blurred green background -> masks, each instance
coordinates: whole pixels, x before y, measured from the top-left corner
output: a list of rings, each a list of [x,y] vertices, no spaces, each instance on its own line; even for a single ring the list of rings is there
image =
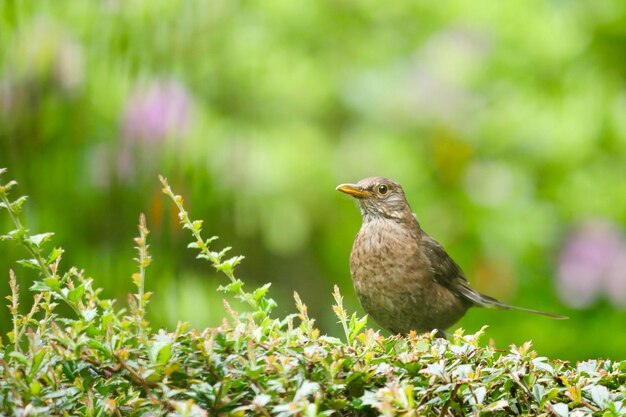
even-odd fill
[[[160,190],[157,174],[167,176],[176,192],[184,195],[193,217],[205,219],[205,233],[220,235],[218,243],[246,256],[238,274],[251,287],[271,280],[280,315],[293,311],[292,292],[298,291],[324,332],[340,334],[331,311],[331,286],[338,283],[351,310],[362,313],[350,284],[348,257],[361,218],[352,200],[334,190],[335,185],[377,174],[399,180],[424,228],[444,245],[462,267],[476,288],[511,303],[572,316],[565,322],[522,313],[472,309],[459,325],[473,332],[488,323],[488,334],[500,348],[532,339],[541,354],[572,360],[601,356],[623,360],[626,349],[626,237],[626,1],[460,1],[418,2],[330,1],[298,2],[287,0],[239,1],[106,0],[98,1],[0,1],[0,162],[20,184],[19,192],[30,196],[25,215],[33,232],[55,231],[55,243],[67,249],[63,264],[83,267],[107,296],[126,300],[135,266],[132,239],[140,211],[147,214],[154,263],[148,271],[147,288],[155,292],[149,313],[154,326],[173,326],[181,319],[200,327],[218,324],[224,315],[218,285],[226,281],[184,248],[188,239]],[[32,272],[14,264],[24,253],[0,241],[1,296],[8,293],[8,268],[15,268],[23,289],[33,280]],[[10,325],[7,309],[0,309],[0,329],[4,334]],[[7,215],[0,215],[1,231],[10,230]]]

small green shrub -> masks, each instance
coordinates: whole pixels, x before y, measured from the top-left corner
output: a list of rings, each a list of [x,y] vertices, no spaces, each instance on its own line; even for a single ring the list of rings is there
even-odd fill
[[[298,314],[281,317],[271,316],[275,303],[268,295],[269,284],[248,292],[233,273],[242,256],[226,257],[229,247],[217,252],[211,248],[215,238],[202,238],[202,221],[191,220],[183,205],[183,199],[173,193],[163,177],[164,192],[175,202],[182,226],[193,234],[189,246],[230,280],[220,291],[243,302],[244,310],[235,311],[224,301],[227,316],[221,326],[198,331],[181,322],[174,331],[151,329],[144,315],[152,294],[144,292],[145,273],[150,264],[145,219],[141,215],[136,243],[138,271],[131,277],[137,289],[124,308],[117,307],[114,301],[101,298],[91,279],[77,268],[62,269],[62,248],[44,249],[52,237],[52,233],[32,234],[21,221],[20,212],[26,198],[8,199],[14,180],[0,187],[0,207],[7,211],[15,228],[1,238],[24,246],[29,257],[17,262],[38,271],[39,277],[30,288],[35,293],[32,305],[26,312],[20,312],[20,289],[14,271],[9,273],[12,295],[8,297],[13,324],[6,346],[0,342],[0,412],[4,415],[20,416],[53,415],[108,416],[307,415],[551,415],[556,416],[579,415],[626,416],[625,398],[626,362],[591,360],[575,365],[538,356],[528,343],[505,352],[478,343],[483,331],[468,336],[458,330],[449,341],[433,338],[433,334],[384,337],[366,326],[366,318],[345,312],[339,290],[335,288],[333,309],[346,335],[343,340],[319,334],[298,295],[294,293]],[[70,316],[56,312],[59,302],[71,307]]]

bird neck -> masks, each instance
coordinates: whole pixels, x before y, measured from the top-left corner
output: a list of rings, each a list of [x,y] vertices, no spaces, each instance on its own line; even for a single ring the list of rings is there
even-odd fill
[[[423,235],[423,231],[420,224],[415,215],[408,207],[407,209],[399,212],[386,213],[386,215],[382,216],[378,213],[375,214],[363,211],[362,215],[363,223],[364,225],[382,220],[394,222],[404,227],[414,231],[419,236]]]

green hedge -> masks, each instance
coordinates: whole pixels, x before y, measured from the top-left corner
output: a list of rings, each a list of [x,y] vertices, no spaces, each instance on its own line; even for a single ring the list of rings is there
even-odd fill
[[[576,365],[542,357],[532,350],[530,342],[505,352],[479,342],[484,331],[469,336],[458,330],[450,340],[435,339],[432,334],[385,337],[366,327],[366,318],[346,313],[339,290],[335,288],[333,309],[345,334],[344,340],[321,335],[298,295],[294,294],[298,314],[277,317],[271,313],[276,304],[268,295],[269,284],[249,292],[233,273],[242,256],[226,257],[229,248],[214,252],[212,240],[201,237],[203,222],[190,220],[180,196],[174,195],[163,178],[164,192],[174,200],[182,224],[193,236],[189,247],[227,276],[229,283],[218,290],[225,292],[226,317],[220,327],[196,330],[181,322],[174,331],[151,329],[144,316],[151,294],[144,292],[145,271],[150,264],[145,219],[141,215],[136,242],[138,268],[132,279],[137,288],[125,307],[101,298],[91,279],[76,267],[62,268],[62,248],[43,249],[52,237],[52,233],[32,234],[21,221],[20,212],[26,197],[9,200],[9,192],[15,181],[0,186],[0,207],[6,210],[16,227],[1,238],[24,246],[29,258],[17,262],[39,271],[39,277],[30,288],[36,295],[27,309],[19,308],[23,298],[15,273],[11,270],[9,306],[14,328],[0,344],[0,412],[4,415],[22,416],[49,415],[111,416],[304,415],[554,415],[626,416],[625,398],[626,362],[591,360]],[[69,315],[59,312],[58,304],[69,305]],[[229,303],[234,297],[242,307],[235,311]]]

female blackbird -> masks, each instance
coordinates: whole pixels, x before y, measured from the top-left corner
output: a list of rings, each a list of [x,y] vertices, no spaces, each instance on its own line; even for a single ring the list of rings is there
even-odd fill
[[[482,294],[471,288],[461,269],[450,257],[441,245],[423,231],[410,207],[400,184],[384,177],[372,177],[361,180],[356,184],[344,184],[337,186],[337,190],[355,197],[361,212],[363,223],[355,239],[350,258],[350,269],[354,287],[363,308],[378,324],[394,333],[407,333],[411,330],[422,332],[437,330],[440,336],[445,335],[445,330],[459,320],[471,306],[504,309],[515,309],[559,319],[568,318],[563,316],[505,304],[492,297]]]

